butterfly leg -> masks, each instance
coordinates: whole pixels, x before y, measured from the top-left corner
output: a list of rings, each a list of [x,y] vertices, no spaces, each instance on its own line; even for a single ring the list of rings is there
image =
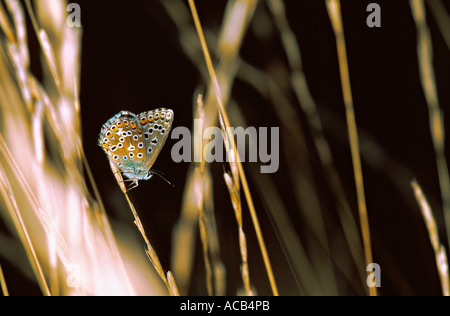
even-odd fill
[[[129,191],[137,187],[138,185],[138,180],[130,180],[133,182],[127,190],[128,191]]]

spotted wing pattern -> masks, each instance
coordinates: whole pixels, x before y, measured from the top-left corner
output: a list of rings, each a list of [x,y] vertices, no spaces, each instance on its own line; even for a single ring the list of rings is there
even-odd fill
[[[128,111],[121,111],[106,122],[102,128],[99,137],[99,144],[104,150],[108,157],[119,169],[125,176],[137,184],[137,180],[148,180],[151,176],[150,170],[168,137],[173,122],[174,114],[172,110],[163,108],[153,110],[144,112],[136,115]]]

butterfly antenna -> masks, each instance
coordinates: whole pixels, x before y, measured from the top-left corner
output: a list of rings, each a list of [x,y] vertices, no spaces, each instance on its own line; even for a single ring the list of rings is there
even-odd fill
[[[157,175],[168,183],[170,186],[175,187],[173,184],[164,177],[162,172],[154,170],[150,170],[151,175],[152,174],[156,174]]]

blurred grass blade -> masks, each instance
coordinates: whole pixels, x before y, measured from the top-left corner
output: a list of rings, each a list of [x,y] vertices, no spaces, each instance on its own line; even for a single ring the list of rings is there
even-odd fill
[[[436,22],[448,48],[450,51],[450,15],[446,10],[442,0],[427,0],[427,3],[430,8]]]
[[[411,183],[411,185],[413,190],[418,204],[420,208],[423,218],[427,228],[430,239],[431,244],[435,253],[435,258],[439,276],[441,284],[442,291],[444,296],[450,296],[449,266],[446,251],[444,246],[440,243],[438,229],[432,210],[420,186],[415,179]]]
[[[50,296],[51,294],[50,290],[43,272],[42,266],[38,257],[34,246],[32,242],[17,202],[9,181],[4,172],[5,167],[2,162],[0,165],[0,193],[14,223],[16,229],[25,248],[27,255],[42,291],[45,295]],[[9,159],[12,163],[11,169],[17,166],[12,161],[10,156],[5,156],[5,154],[9,152],[6,147],[4,140],[0,133],[0,144],[1,152],[4,154],[1,160],[8,161]],[[19,171],[16,170],[12,172],[19,172]]]
[[[447,237],[447,241],[450,242],[450,179],[448,167],[445,154],[445,132],[444,119],[439,106],[438,94],[433,65],[433,48],[431,40],[430,32],[426,23],[426,13],[423,0],[410,0],[411,11],[416,25],[417,33],[417,51],[421,82],[428,108],[429,114],[429,125],[435,152],[438,176],[442,200],[445,222]]]
[[[278,292],[274,276],[261,230],[248,185],[239,156],[236,150],[236,145],[229,129],[230,123],[222,102],[222,95],[219,84],[212,62],[206,42],[195,4],[193,0],[189,0],[189,3],[194,21],[198,34],[211,80],[218,103],[220,115],[222,115],[228,136],[232,143],[233,148],[237,155],[237,164],[240,178],[249,209],[252,220],[254,226],[268,276],[272,291],[275,296],[278,296]],[[255,5],[257,1],[251,0],[247,2]]]
[[[357,195],[360,220],[360,224],[362,235],[366,265],[373,263],[369,223],[367,211],[367,207],[365,197],[363,177],[359,149],[359,142],[351,89],[345,40],[343,26],[341,17],[340,0],[326,0],[327,7],[333,30],[335,34],[341,80],[342,90],[346,112],[347,123],[349,138]],[[377,296],[376,287],[369,287],[370,296]]]
[[[9,292],[7,286],[3,271],[0,263],[0,287],[4,296],[9,296]]]

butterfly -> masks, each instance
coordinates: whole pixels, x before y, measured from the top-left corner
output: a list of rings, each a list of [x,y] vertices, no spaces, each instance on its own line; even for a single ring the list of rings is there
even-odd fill
[[[110,118],[103,126],[99,135],[98,143],[103,149],[109,159],[133,184],[129,189],[137,187],[140,180],[149,180],[155,172],[150,170],[166,141],[173,123],[174,115],[172,110],[163,108],[159,108],[154,110],[143,112],[137,115],[127,111],[122,111]]]

